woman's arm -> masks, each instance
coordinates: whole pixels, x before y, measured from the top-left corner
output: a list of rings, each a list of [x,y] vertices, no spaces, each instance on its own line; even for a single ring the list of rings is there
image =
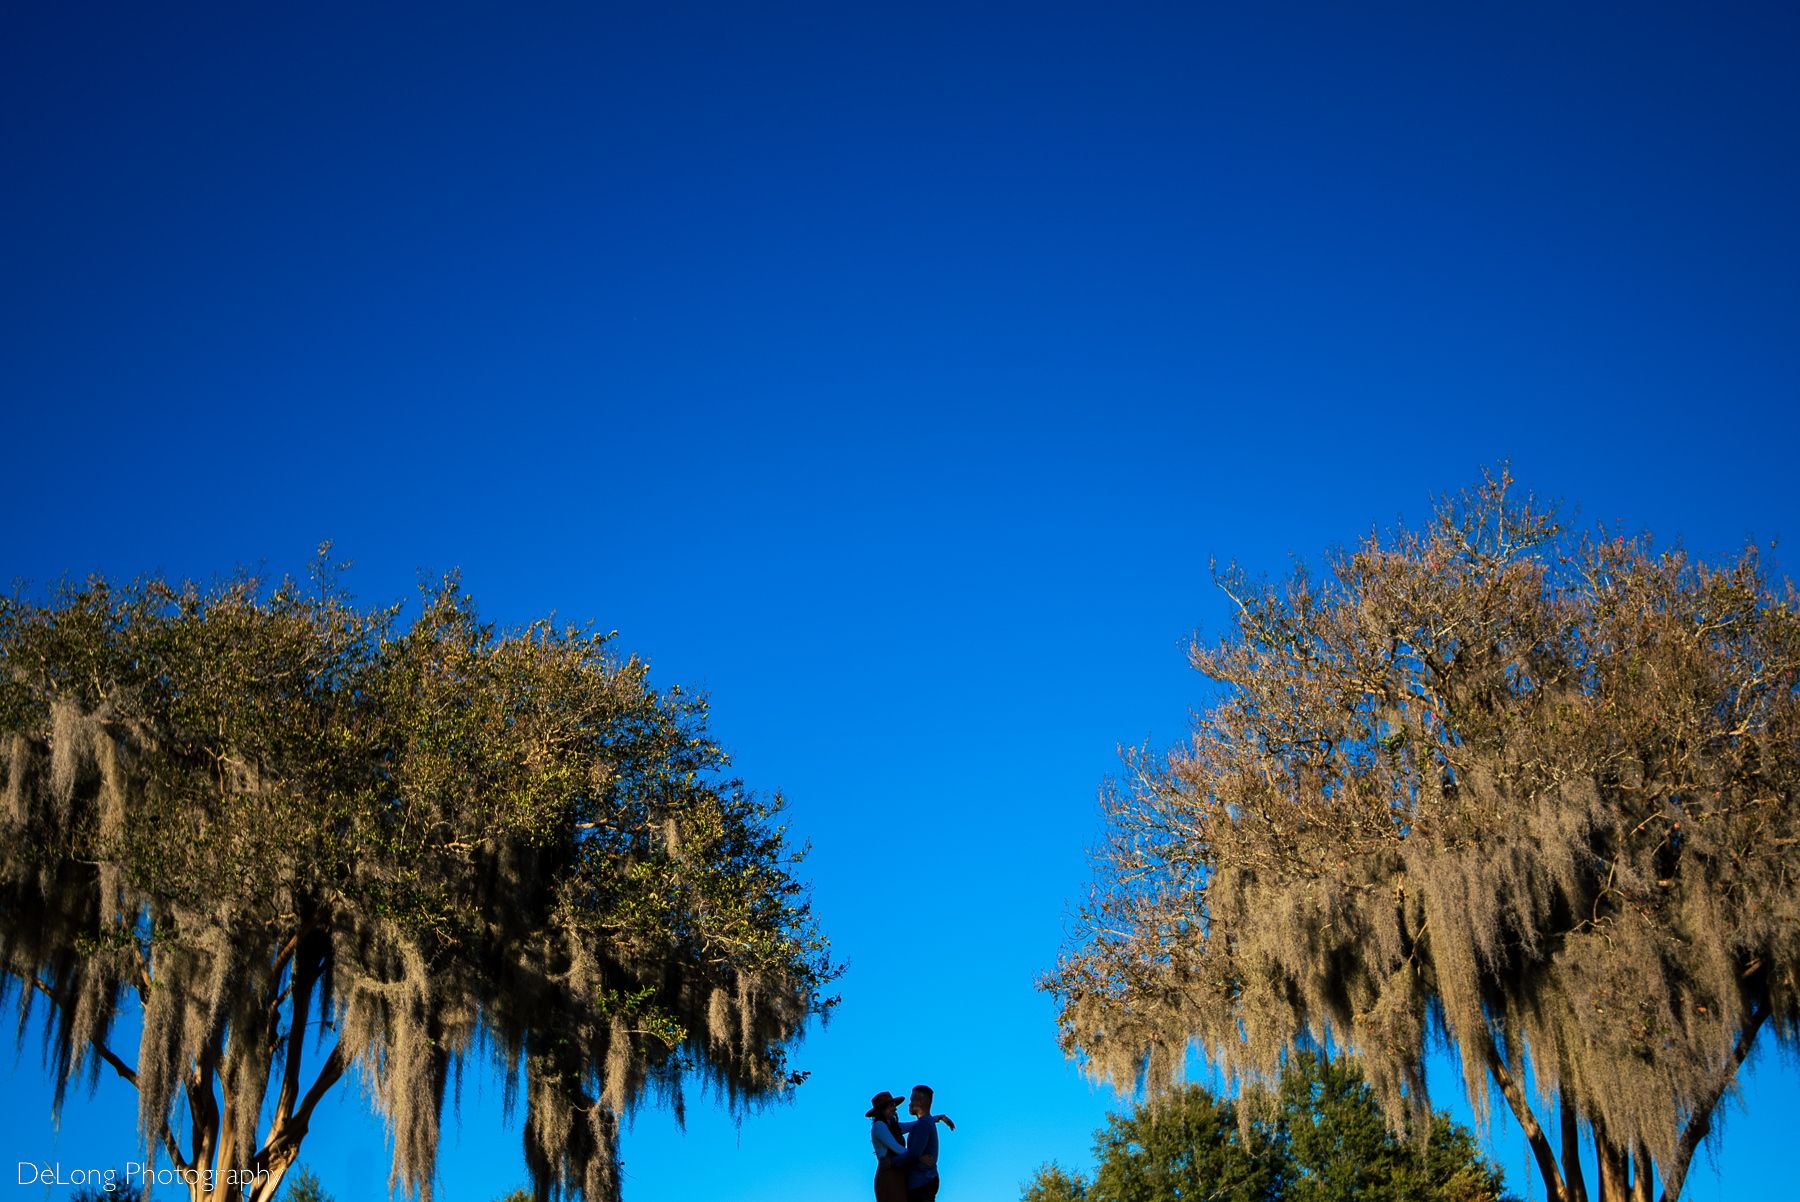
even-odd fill
[[[902,1153],[906,1150],[894,1137],[888,1125],[881,1121],[876,1121],[872,1126],[872,1138],[878,1156],[897,1155]]]

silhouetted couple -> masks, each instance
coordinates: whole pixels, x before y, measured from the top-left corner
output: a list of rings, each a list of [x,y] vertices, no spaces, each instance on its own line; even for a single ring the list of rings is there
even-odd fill
[[[873,1148],[879,1163],[874,1183],[876,1202],[932,1202],[939,1189],[937,1122],[954,1131],[956,1125],[945,1115],[932,1115],[933,1090],[921,1084],[912,1090],[907,1106],[914,1120],[902,1123],[896,1115],[900,1099],[886,1092],[875,1095],[866,1117],[873,1119],[871,1134]]]

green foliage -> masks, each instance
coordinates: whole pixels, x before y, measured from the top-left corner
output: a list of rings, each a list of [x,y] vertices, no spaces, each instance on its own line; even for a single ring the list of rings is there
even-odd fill
[[[1065,1170],[1053,1161],[1041,1166],[1023,1188],[1020,1202],[1087,1202],[1090,1193],[1088,1183],[1082,1175]]]
[[[520,1186],[497,1198],[494,1202],[532,1202],[532,1194],[529,1188]]]
[[[1277,1110],[1270,1117],[1245,1120],[1234,1103],[1191,1085],[1127,1115],[1113,1114],[1095,1139],[1095,1154],[1099,1165],[1092,1182],[1053,1163],[1041,1167],[1022,1192],[1022,1202],[1340,1202],[1500,1202],[1503,1174],[1480,1155],[1469,1132],[1440,1113],[1433,1115],[1431,1135],[1423,1149],[1409,1132],[1397,1135],[1388,1128],[1378,1102],[1353,1063],[1325,1061],[1305,1051],[1296,1057],[1280,1082]]]
[[[1285,1198],[1290,1202],[1337,1202],[1348,1197],[1375,1202],[1493,1202],[1501,1197],[1504,1174],[1481,1155],[1470,1132],[1441,1113],[1432,1114],[1430,1135],[1422,1150],[1412,1131],[1397,1137],[1388,1127],[1377,1100],[1353,1062],[1324,1060],[1307,1050],[1296,1058],[1294,1068],[1283,1077],[1280,1090],[1280,1124],[1295,1176]]]
[[[1113,1115],[1096,1139],[1095,1150],[1100,1162],[1092,1192],[1093,1202],[1173,1202],[1195,1198],[1215,1199],[1219,1202],[1274,1202],[1282,1198],[1287,1176],[1287,1164],[1280,1132],[1255,1123],[1244,1130],[1233,1103],[1198,1087],[1188,1087],[1153,1107],[1140,1107],[1129,1116]]]
[[[324,1190],[317,1176],[309,1166],[303,1166],[287,1175],[284,1202],[336,1202],[334,1195]]]
[[[178,1148],[216,1149],[198,1169],[239,1170],[209,1202],[268,1202],[274,1177],[294,1161],[319,1098],[357,1065],[395,1136],[395,1178],[430,1201],[445,1090],[472,1053],[522,1085],[526,1158],[535,1196],[570,1189],[594,1202],[616,1197],[618,1121],[651,1096],[681,1112],[684,1082],[700,1082],[740,1110],[780,1098],[804,1077],[785,1061],[837,973],[795,870],[802,857],[778,822],[782,800],[745,790],[707,730],[704,697],[650,687],[645,663],[613,653],[609,635],[542,622],[506,634],[483,622],[452,579],[425,594],[418,619],[352,605],[324,560],[312,587],[239,578],[209,590],[162,581],[61,583],[42,602],[0,597],[0,998],[16,986],[24,1025],[48,1005],[47,1054],[59,1105],[68,1082],[109,1067],[138,1088],[141,1136],[186,1167]],[[122,1003],[144,1011],[135,1065],[106,1045]]]

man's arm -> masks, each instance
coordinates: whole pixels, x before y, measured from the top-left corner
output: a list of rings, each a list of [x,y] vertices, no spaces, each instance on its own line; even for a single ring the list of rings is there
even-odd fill
[[[905,1168],[928,1154],[935,1160],[937,1140],[936,1136],[935,1123],[926,1119],[922,1119],[914,1123],[912,1131],[908,1135],[908,1151],[888,1163],[893,1166]]]

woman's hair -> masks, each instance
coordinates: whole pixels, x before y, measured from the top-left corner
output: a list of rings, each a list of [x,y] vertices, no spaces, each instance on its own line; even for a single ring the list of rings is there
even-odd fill
[[[897,1142],[904,1143],[897,1114],[897,1106],[891,1104],[883,1115],[878,1116],[878,1120],[886,1123]]]

